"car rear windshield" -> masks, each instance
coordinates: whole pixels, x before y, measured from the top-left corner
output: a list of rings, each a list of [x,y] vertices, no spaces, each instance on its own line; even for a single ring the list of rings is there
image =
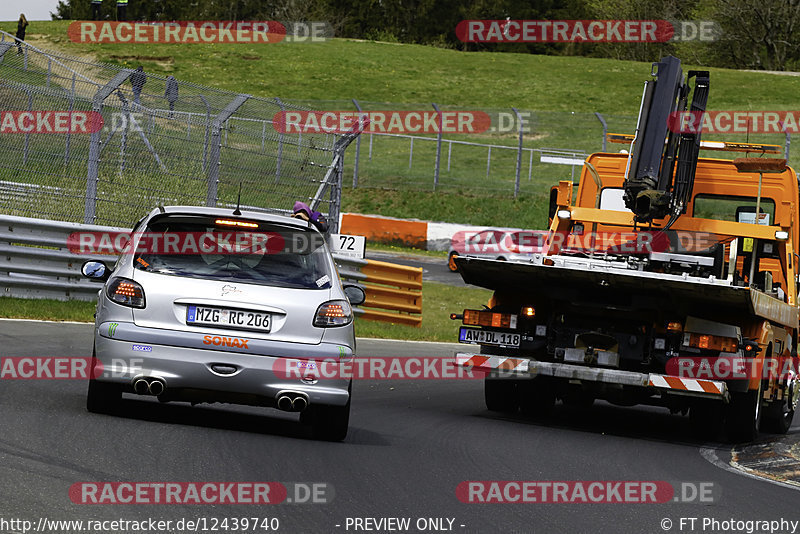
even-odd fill
[[[330,289],[333,277],[327,260],[328,256],[323,237],[315,231],[275,223],[234,218],[205,217],[182,215],[165,215],[151,220],[146,229],[133,236],[136,246],[133,260],[135,269],[160,274],[292,288],[315,289]]]

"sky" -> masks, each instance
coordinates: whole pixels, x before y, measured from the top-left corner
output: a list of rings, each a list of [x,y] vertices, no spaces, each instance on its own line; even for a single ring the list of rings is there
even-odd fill
[[[50,12],[55,12],[58,0],[0,0],[0,21],[14,21],[18,20],[20,13],[24,13],[26,17],[29,21],[42,20],[51,20]]]

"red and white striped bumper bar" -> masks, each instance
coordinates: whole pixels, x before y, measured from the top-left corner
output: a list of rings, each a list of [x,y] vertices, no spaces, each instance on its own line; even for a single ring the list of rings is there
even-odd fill
[[[477,354],[456,353],[454,365],[471,368],[475,371],[512,376],[518,378],[533,378],[537,375],[576,380],[599,382],[645,387],[651,387],[667,390],[671,393],[695,396],[729,398],[726,382],[678,377],[651,373],[640,373],[614,369],[598,368],[576,365],[529,360],[499,356],[489,356]]]

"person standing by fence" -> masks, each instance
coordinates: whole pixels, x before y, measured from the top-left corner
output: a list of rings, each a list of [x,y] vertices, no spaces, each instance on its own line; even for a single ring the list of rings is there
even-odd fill
[[[96,21],[101,19],[101,12],[102,0],[90,0],[92,12],[92,19]]]
[[[140,103],[140,96],[147,79],[147,77],[142,68],[144,67],[140,66],[131,74],[130,79],[134,96],[134,104],[138,106]]]
[[[178,99],[179,86],[177,81],[174,76],[169,75],[166,80],[166,84],[165,97],[169,103],[170,111],[169,117],[171,120],[174,116],[174,110],[175,104]]]
[[[29,24],[24,14],[20,14],[20,17],[18,21],[18,25],[16,34],[17,42],[18,54],[23,54],[21,41],[24,41],[26,32],[26,29]]]
[[[117,21],[123,21],[127,20],[127,10],[128,0],[117,0],[116,4],[117,14]]]

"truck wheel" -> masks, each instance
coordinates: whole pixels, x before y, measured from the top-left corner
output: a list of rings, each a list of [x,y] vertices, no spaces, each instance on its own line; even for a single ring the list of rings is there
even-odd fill
[[[517,381],[510,379],[499,379],[486,377],[484,383],[485,401],[487,410],[506,413],[516,413],[519,406],[517,398]]]
[[[88,388],[86,404],[87,411],[94,413],[111,414],[117,408],[121,400],[121,390],[117,385],[98,381],[90,378]]]
[[[733,442],[747,442],[752,441],[757,438],[762,412],[762,403],[761,399],[762,389],[760,383],[758,390],[741,393],[732,393],[730,402],[728,406],[726,421],[726,433],[729,440]]]
[[[777,401],[770,406],[765,408],[762,418],[760,429],[765,432],[781,434],[786,434],[791,426],[800,395],[800,383],[797,377],[793,377],[790,381],[786,389],[786,393],[781,401]]]
[[[454,259],[460,255],[456,252],[454,251],[449,254],[448,259],[448,267],[451,272],[457,272],[458,269]]]
[[[717,438],[723,429],[724,417],[724,405],[719,401],[703,400],[696,401],[690,408],[689,415],[689,422],[692,434],[696,437],[707,440],[713,440]]]
[[[523,413],[529,416],[543,418],[549,416],[552,412],[555,404],[556,396],[555,386],[551,380],[546,377],[538,377],[538,378],[521,381],[518,388],[518,395],[520,408]]]

